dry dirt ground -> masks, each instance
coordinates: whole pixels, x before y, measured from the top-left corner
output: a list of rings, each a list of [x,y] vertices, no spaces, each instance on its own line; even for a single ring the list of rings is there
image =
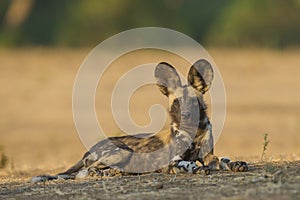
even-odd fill
[[[93,178],[82,180],[70,180],[66,181],[62,180],[58,180],[50,182],[34,184],[29,183],[28,175],[15,175],[11,177],[0,178],[0,195],[1,199],[276,199],[280,200],[285,199],[300,199],[300,193],[299,186],[300,184],[300,161],[295,162],[267,163],[251,163],[249,172],[238,173],[228,172],[213,172],[209,175],[182,174],[174,175],[159,174],[155,173],[136,176],[123,176],[115,177]]]
[[[116,177],[73,181],[56,181],[32,185],[27,182],[32,176],[40,174],[55,174],[68,168],[80,158],[86,150],[77,133],[72,116],[72,96],[73,84],[80,65],[91,49],[62,49],[30,48],[28,49],[0,49],[0,146],[4,148],[0,152],[9,157],[6,167],[0,170],[0,199],[29,198],[69,198],[86,199],[90,197],[107,199],[138,198],[151,199],[157,197],[168,199],[180,197],[187,199],[207,199],[212,198],[245,199],[299,199],[300,171],[300,95],[299,91],[300,79],[300,50],[236,49],[208,49],[216,64],[223,78],[227,97],[227,112],[223,130],[215,146],[215,155],[227,156],[234,160],[243,160],[252,163],[250,173],[213,172],[210,176],[194,175],[170,175],[152,174],[137,176]],[[145,63],[167,61],[173,64],[185,77],[189,66],[181,60],[177,62],[169,55],[146,51],[126,55],[115,61],[105,73],[98,86],[96,96],[97,117],[104,131],[116,135],[120,132],[115,123],[110,110],[111,94],[115,84],[121,76],[134,66]],[[153,104],[160,104],[167,108],[167,100],[154,85],[148,85],[135,92],[130,100],[130,112],[134,121],[140,125],[147,125],[150,121],[148,110]],[[263,163],[259,163],[263,145],[263,136],[267,132],[269,143]],[[92,139],[95,143],[102,138],[98,135],[92,135]],[[211,109],[210,99],[206,99]]]

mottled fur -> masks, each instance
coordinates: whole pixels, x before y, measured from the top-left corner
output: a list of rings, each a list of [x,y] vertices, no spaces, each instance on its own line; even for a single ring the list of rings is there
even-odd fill
[[[202,97],[209,89],[213,79],[213,69],[208,61],[202,59],[194,63],[188,74],[188,85],[182,85],[179,76],[176,71],[170,64],[163,62],[159,63],[155,70],[155,77],[157,81],[157,85],[162,93],[168,97],[169,101],[169,112],[171,119],[171,125],[170,130],[160,132],[155,135],[147,134],[142,134],[131,136],[111,137],[101,141],[92,147],[83,157],[79,162],[66,171],[55,176],[42,175],[33,178],[31,182],[35,182],[60,178],[67,179],[72,179],[89,175],[105,175],[131,172],[129,166],[135,166],[136,173],[140,171],[145,172],[155,168],[158,172],[175,173],[183,171],[193,173],[197,173],[204,170],[206,174],[213,170],[222,169],[236,171],[245,171],[249,168],[245,162],[232,162],[228,159],[223,159],[219,160],[213,153],[213,142],[212,127],[206,112],[206,105]],[[154,154],[152,153],[163,148],[167,149],[161,153]],[[148,162],[144,163],[139,155],[142,155]],[[196,161],[200,162],[202,166],[197,166]]]

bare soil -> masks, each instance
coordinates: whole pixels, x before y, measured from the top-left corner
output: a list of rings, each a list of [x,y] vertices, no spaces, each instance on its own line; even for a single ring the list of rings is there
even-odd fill
[[[251,163],[249,172],[238,173],[219,171],[213,172],[209,175],[183,174],[172,175],[155,173],[136,176],[126,176],[112,177],[92,178],[81,180],[63,180],[49,181],[45,183],[30,184],[28,175],[21,175],[9,177],[0,177],[0,198],[3,199],[98,199],[300,199],[300,193],[299,187],[300,183],[300,161],[295,162],[267,163]]]

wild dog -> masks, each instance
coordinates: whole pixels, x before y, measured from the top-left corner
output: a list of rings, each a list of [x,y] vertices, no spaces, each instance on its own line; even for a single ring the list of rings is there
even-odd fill
[[[96,144],[73,166],[66,171],[53,176],[43,175],[32,178],[32,182],[36,182],[61,178],[64,179],[74,179],[78,177],[84,177],[91,174],[102,175],[105,173],[116,173],[131,172],[129,166],[135,166],[135,172],[146,172],[151,170],[169,173],[176,173],[183,171],[190,173],[197,173],[204,169],[207,174],[212,170],[217,170],[219,169],[237,171],[247,171],[248,167],[246,163],[242,161],[231,162],[228,158],[219,159],[213,152],[214,146],[214,139],[212,133],[212,126],[207,115],[207,108],[203,96],[210,88],[214,75],[212,66],[207,60],[201,59],[192,65],[189,71],[187,79],[187,85],[182,85],[180,78],[175,68],[166,62],[162,62],[157,65],[154,73],[158,87],[162,94],[168,97],[169,103],[168,111],[171,119],[170,130],[160,132],[156,134],[146,134],[130,135],[115,137],[110,137],[101,141]],[[161,149],[166,149],[158,154],[153,153]],[[202,166],[196,165],[197,160]],[[145,163],[145,157],[148,162]]]

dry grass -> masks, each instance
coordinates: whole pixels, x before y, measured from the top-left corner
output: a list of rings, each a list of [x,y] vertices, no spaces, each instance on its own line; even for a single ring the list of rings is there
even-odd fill
[[[65,169],[79,159],[85,150],[76,132],[72,117],[72,89],[75,78],[80,65],[90,49],[77,50],[67,49],[36,49],[0,50],[0,110],[0,144],[4,145],[6,154],[12,162],[5,170],[0,170],[0,175],[15,174],[23,173],[28,174],[55,172]],[[225,124],[222,134],[217,143],[216,150],[216,155],[228,156],[234,159],[242,158],[248,161],[260,160],[263,133],[268,133],[270,142],[266,156],[266,160],[285,160],[290,161],[299,160],[300,150],[299,144],[300,138],[300,100],[299,85],[300,63],[299,50],[292,50],[280,51],[256,49],[210,49],[209,52],[217,64],[225,83],[227,98],[227,115]],[[138,63],[133,57],[129,57],[115,62],[98,87],[96,95],[98,118],[104,125],[104,129],[116,134],[118,130],[112,120],[109,97],[114,83],[128,68],[122,66],[129,67]],[[166,106],[168,102],[153,85],[141,89],[134,95],[130,105],[132,116],[139,124],[146,124],[150,121],[147,112],[150,105],[160,103]],[[141,55],[141,60],[150,61],[155,61],[162,58],[155,56],[149,58]],[[178,66],[181,70],[185,75],[188,69]],[[165,54],[165,60],[168,61],[169,57]]]
[[[13,158],[16,170],[40,169],[66,167],[77,160],[85,150],[77,136],[72,117],[71,99],[73,83],[80,65],[90,50],[40,49],[2,50],[0,52],[0,86],[1,109],[0,116],[0,144],[4,145],[9,158]],[[300,95],[298,91],[300,82],[298,78],[300,61],[299,51],[240,50],[224,49],[211,49],[209,52],[217,64],[225,82],[228,109],[225,125],[221,136],[217,143],[216,150],[217,155],[250,157],[259,159],[263,134],[267,132],[271,142],[266,156],[270,158],[274,155],[278,158],[282,155],[288,156],[299,155],[300,127]],[[110,108],[110,96],[114,81],[127,69],[121,66],[131,66],[138,62],[126,60],[127,63],[117,62],[108,72],[97,91],[97,108],[100,122],[104,122],[104,129],[114,133],[118,131],[112,119]],[[131,111],[133,118],[142,124],[149,123],[147,112],[149,105],[160,103],[166,106],[167,101],[154,86],[148,86],[138,91],[133,97],[131,105]],[[188,70],[181,68],[184,75]],[[146,61],[152,61],[148,57]]]

